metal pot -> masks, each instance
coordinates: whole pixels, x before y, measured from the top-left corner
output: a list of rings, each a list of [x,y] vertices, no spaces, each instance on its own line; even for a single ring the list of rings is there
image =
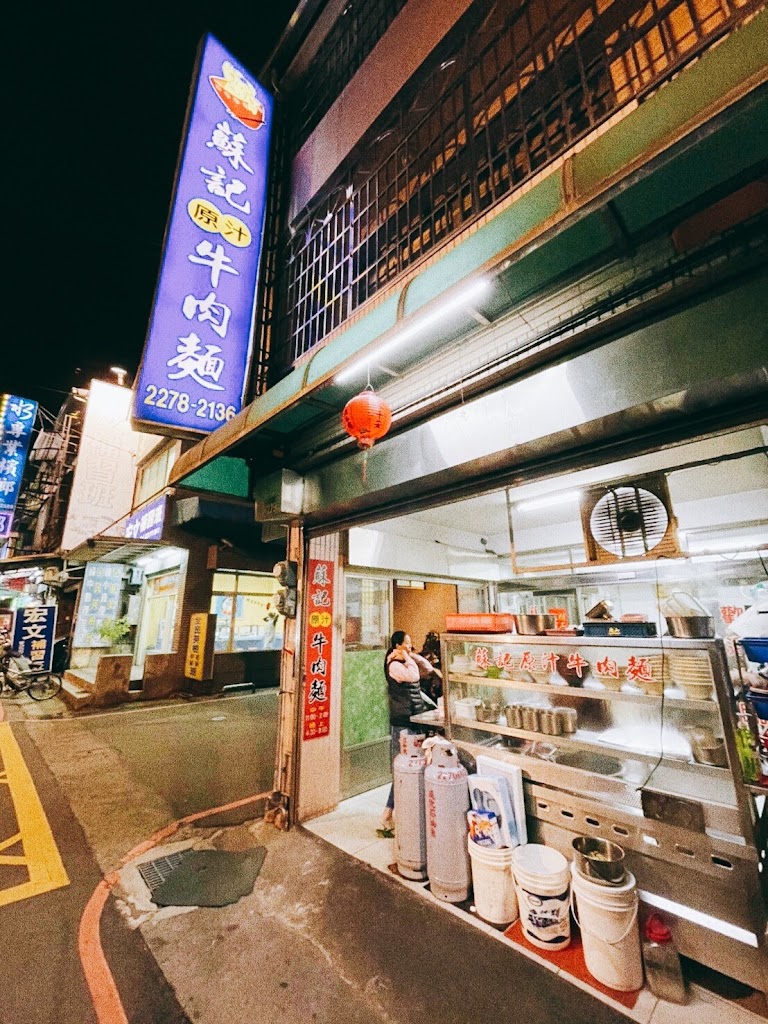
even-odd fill
[[[724,738],[717,738],[712,735],[710,730],[700,729],[690,731],[691,748],[695,762],[717,767],[728,768],[728,763]]]
[[[562,720],[557,714],[556,709],[542,709],[539,713],[539,727],[541,732],[551,735],[560,735],[562,731]]]
[[[556,623],[556,616],[547,614],[537,615],[533,614],[513,615],[516,632],[523,635],[544,635],[547,629],[555,629]]]
[[[557,716],[560,721],[560,732],[564,734],[573,734],[577,729],[577,724],[578,714],[576,708],[558,707],[556,711]]]
[[[624,862],[625,852],[621,847],[614,843],[604,839],[595,837],[579,836],[573,840],[574,859],[577,869],[584,877],[603,885],[618,885],[625,881],[626,871]]]
[[[665,617],[669,634],[676,638],[715,638],[714,618],[708,616],[687,616],[679,616]]]
[[[558,752],[557,763],[566,766],[609,777],[620,777],[624,771],[622,763],[616,758],[605,754],[581,750]]]
[[[520,705],[507,705],[504,710],[505,715],[508,727],[518,729],[522,729],[523,725],[522,714],[522,709]]]
[[[502,711],[502,706],[500,702],[487,700],[484,699],[476,709],[476,716],[478,721],[489,723],[497,723]]]
[[[522,716],[523,730],[531,732],[539,732],[539,709],[533,706],[524,706],[522,709]]]

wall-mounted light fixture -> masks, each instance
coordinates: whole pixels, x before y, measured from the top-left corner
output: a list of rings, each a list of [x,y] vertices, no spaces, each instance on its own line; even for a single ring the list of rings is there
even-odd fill
[[[519,511],[531,511],[539,509],[577,502],[581,496],[581,491],[574,490],[547,495],[540,498],[523,501],[519,503],[515,503],[515,508]]]

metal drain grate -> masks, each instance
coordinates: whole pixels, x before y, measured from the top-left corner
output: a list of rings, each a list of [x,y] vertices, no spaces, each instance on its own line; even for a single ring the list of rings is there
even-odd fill
[[[153,895],[191,851],[185,850],[138,865],[138,869],[144,881]]]

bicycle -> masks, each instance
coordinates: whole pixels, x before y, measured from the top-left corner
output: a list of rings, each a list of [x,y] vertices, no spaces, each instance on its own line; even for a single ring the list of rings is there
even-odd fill
[[[35,670],[30,667],[27,659],[9,645],[5,645],[0,656],[0,696],[8,689],[15,694],[27,692],[32,699],[40,701],[52,698],[60,692],[63,684],[60,676],[45,670]]]

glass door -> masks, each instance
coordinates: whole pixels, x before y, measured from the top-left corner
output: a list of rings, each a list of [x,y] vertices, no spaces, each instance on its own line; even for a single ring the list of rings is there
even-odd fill
[[[391,630],[391,608],[392,588],[391,579],[347,574],[345,581],[345,643],[342,668],[342,713],[341,798],[345,799],[387,783],[391,779],[389,708],[383,664]]]
[[[179,573],[175,571],[147,579],[143,603],[134,663],[135,674],[132,670],[132,677],[140,678],[138,671],[142,674],[146,653],[163,653],[172,651],[178,593]]]

